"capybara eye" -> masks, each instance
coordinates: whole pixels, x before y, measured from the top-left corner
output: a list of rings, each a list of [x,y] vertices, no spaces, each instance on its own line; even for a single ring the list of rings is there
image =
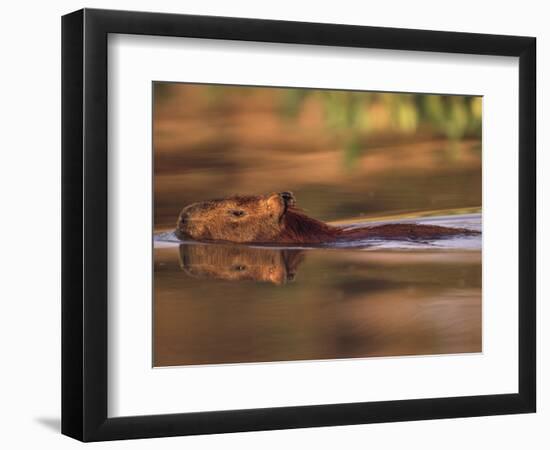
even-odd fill
[[[229,213],[235,217],[241,217],[245,215],[245,211],[241,210],[230,210]]]
[[[239,271],[237,272],[244,271],[246,270],[246,266],[242,265],[236,265],[232,267],[233,272],[234,271]]]

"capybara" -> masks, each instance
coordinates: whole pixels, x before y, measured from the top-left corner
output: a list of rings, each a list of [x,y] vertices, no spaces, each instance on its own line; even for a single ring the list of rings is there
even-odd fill
[[[363,239],[430,239],[445,238],[458,235],[474,235],[480,232],[467,229],[409,223],[396,223],[358,227],[331,225],[307,216],[304,212],[296,207],[296,199],[290,191],[263,195],[237,196],[195,203],[187,206],[180,212],[175,233],[181,239],[191,239],[199,241],[221,241],[238,243],[307,244],[322,244]]]

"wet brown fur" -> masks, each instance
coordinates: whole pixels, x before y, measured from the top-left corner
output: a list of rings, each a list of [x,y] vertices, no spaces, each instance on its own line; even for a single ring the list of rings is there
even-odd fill
[[[339,226],[333,226],[309,217],[299,210],[290,208],[284,216],[282,229],[278,242],[305,243],[324,243],[334,241],[355,240],[371,238],[400,239],[404,238],[413,239],[431,239],[457,235],[466,235],[479,234],[478,232],[462,228],[454,228],[431,225],[422,225],[411,223],[401,223],[377,225],[355,228],[347,228]]]
[[[292,193],[285,192],[258,196],[235,197],[193,204],[183,209],[178,220],[176,234],[181,238],[191,238],[195,240],[214,241],[224,241],[246,243],[311,244],[318,244],[365,239],[433,239],[459,235],[473,235],[479,232],[462,228],[454,228],[432,225],[422,225],[411,223],[400,223],[377,225],[354,228],[331,225],[307,216],[303,211],[295,207],[295,199]],[[236,208],[242,208],[245,213],[242,218],[231,217],[231,212]]]
[[[276,242],[285,243],[322,243],[336,240],[343,233],[340,229],[310,217],[300,210],[295,208],[289,208],[284,215],[281,224],[281,230]]]

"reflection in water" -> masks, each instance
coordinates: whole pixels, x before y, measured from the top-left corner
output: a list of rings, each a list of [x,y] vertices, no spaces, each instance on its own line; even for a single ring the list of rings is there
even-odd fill
[[[215,279],[231,281],[245,281],[270,282],[277,285],[281,285],[294,280],[297,269],[303,258],[303,251],[297,250],[265,249],[217,244],[181,244],[179,248],[180,266],[183,271],[190,276],[203,279]]]
[[[481,351],[481,253],[477,250],[437,249],[419,251],[384,249],[373,251],[322,248],[295,250],[211,244],[166,244],[155,247],[154,360],[155,366],[331,359],[378,356],[443,354]]]

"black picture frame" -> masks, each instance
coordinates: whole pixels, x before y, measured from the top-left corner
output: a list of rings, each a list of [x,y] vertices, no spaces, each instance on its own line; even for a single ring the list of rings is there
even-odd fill
[[[93,441],[354,424],[536,412],[536,400],[536,38],[495,35],[233,18],[84,9],[62,17],[62,433],[83,441]],[[519,385],[517,393],[460,397],[287,407],[107,418],[107,266],[107,37],[109,33],[352,47],[507,56],[519,57],[519,285],[518,297],[519,317]]]

